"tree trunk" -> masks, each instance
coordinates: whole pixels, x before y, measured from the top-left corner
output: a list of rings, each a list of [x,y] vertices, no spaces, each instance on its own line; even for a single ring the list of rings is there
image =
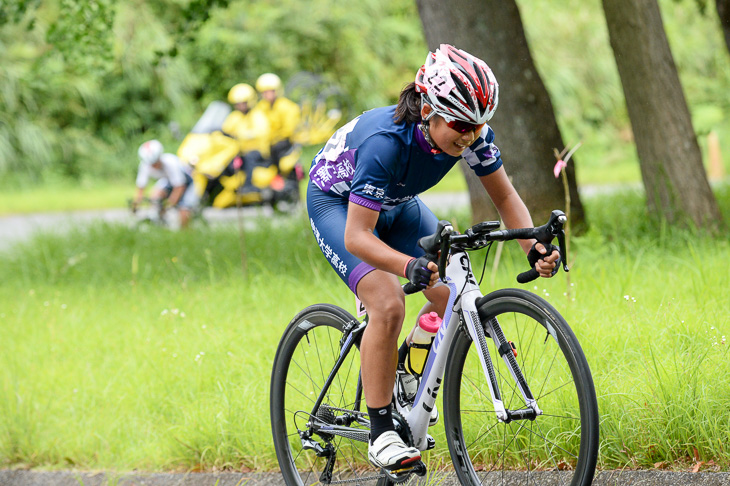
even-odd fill
[[[716,8],[720,21],[726,44],[729,52],[730,50],[730,0],[716,0]]]
[[[556,121],[551,101],[534,64],[524,32],[519,11],[514,0],[454,0],[447,2],[440,0],[416,0],[429,49],[434,50],[442,43],[449,43],[482,59],[489,65],[500,85],[499,108],[490,123],[496,134],[495,144],[500,148],[507,173],[531,212],[535,224],[544,224],[553,209],[563,208],[565,199],[562,182],[553,176],[553,168],[556,162],[553,153],[554,148],[561,150],[564,144]],[[472,218],[476,221],[495,219],[496,213],[481,185],[468,180],[476,176],[467,168],[466,173],[472,205]],[[577,190],[573,161],[568,167],[573,229],[584,225],[584,211]]]
[[[664,29],[657,0],[603,0],[609,35],[619,73],[634,134],[649,211],[654,214],[663,216],[669,223],[683,223],[692,222],[699,227],[716,225],[721,219],[719,208],[709,185],[702,162],[701,154],[691,121],[690,115]]]

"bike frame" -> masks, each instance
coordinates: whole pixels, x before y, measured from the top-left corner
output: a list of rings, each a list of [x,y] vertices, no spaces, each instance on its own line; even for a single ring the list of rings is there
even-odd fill
[[[538,407],[516,361],[510,344],[504,336],[496,318],[491,318],[484,324],[480,321],[476,302],[483,296],[472,272],[470,259],[467,253],[462,251],[452,254],[446,269],[446,284],[451,292],[442,324],[433,342],[411,411],[406,414],[405,418],[411,429],[415,447],[424,451],[427,446],[427,435],[430,413],[434,406],[448,362],[448,354],[459,327],[460,320],[463,322],[473,342],[482,344],[475,346],[484,372],[488,379],[489,389],[497,417],[500,421],[507,422],[517,418],[528,418],[542,414]],[[486,344],[485,327],[495,342],[529,408],[523,411],[508,411],[504,407],[492,359]]]
[[[425,451],[428,447],[427,433],[430,415],[438,395],[448,361],[449,350],[462,320],[473,342],[481,344],[476,347],[483,370],[488,379],[489,389],[496,414],[499,421],[508,422],[513,420],[532,419],[542,414],[517,363],[510,343],[506,339],[496,318],[492,317],[485,324],[480,321],[476,301],[483,296],[471,269],[470,259],[466,251],[457,251],[452,254],[445,273],[445,284],[449,287],[450,293],[444,319],[431,347],[412,408],[404,417],[410,428],[414,447]],[[492,359],[486,344],[486,334],[492,337],[528,407],[524,409],[513,411],[506,409],[503,403]],[[345,358],[366,326],[365,322],[352,326],[345,334],[341,342],[340,355],[309,415],[315,417],[328,389]],[[317,424],[314,418],[309,424],[319,431],[347,437],[364,442],[368,441],[369,431],[342,425]],[[301,437],[306,447],[317,449],[310,442],[308,437]],[[358,392],[355,410],[360,410],[362,396]],[[357,422],[363,423],[358,417]]]

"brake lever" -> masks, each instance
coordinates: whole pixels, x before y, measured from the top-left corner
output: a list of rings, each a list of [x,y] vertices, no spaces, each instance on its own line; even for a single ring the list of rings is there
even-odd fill
[[[558,232],[557,236],[559,248],[562,258],[562,263],[564,272],[569,272],[570,270],[567,264],[568,259],[567,252],[567,248],[565,242],[565,233],[563,229]]]

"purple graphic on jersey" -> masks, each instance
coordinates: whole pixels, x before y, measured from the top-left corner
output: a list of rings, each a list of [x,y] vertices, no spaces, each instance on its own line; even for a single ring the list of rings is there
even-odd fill
[[[354,174],[354,154],[357,149],[351,149],[340,154],[335,161],[329,161],[322,157],[317,162],[310,172],[311,179],[320,189],[326,192],[335,184],[342,182],[350,183]]]

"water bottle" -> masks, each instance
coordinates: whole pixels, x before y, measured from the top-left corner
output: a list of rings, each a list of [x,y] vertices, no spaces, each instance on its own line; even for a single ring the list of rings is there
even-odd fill
[[[423,372],[424,367],[433,341],[442,321],[436,312],[431,312],[420,316],[418,323],[413,333],[411,342],[409,345],[408,355],[405,361],[405,368],[407,373],[420,376]]]

